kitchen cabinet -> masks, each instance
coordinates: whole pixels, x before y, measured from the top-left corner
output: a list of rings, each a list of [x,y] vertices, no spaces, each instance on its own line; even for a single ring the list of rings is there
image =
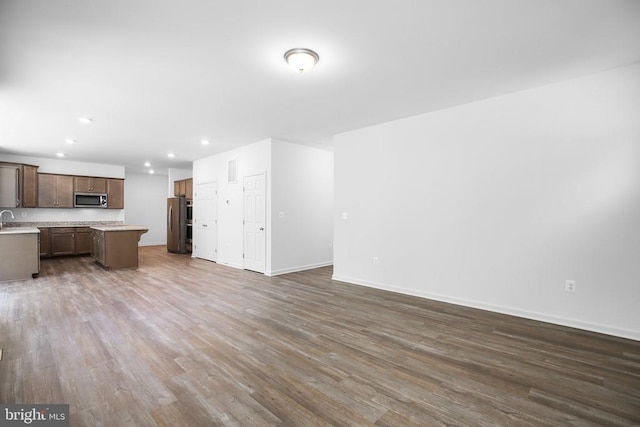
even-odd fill
[[[193,179],[188,179],[186,180],[185,181],[185,195],[186,199],[191,200],[193,199]]]
[[[40,247],[39,252],[41,258],[46,258],[51,256],[50,247],[50,228],[39,228],[40,232]]]
[[[50,256],[83,255],[91,254],[92,250],[91,231],[90,227],[51,227],[49,230],[49,240]]]
[[[17,207],[30,208],[74,208],[74,193],[108,194],[108,208],[115,209],[124,209],[124,179],[97,177],[77,176],[43,173],[38,173],[38,166],[24,164],[0,162],[0,208],[13,208]]]
[[[51,256],[57,256],[74,255],[75,251],[75,227],[55,227],[50,229],[50,250]]]
[[[74,254],[79,255],[87,255],[91,254],[92,250],[92,233],[90,227],[77,227],[75,234],[75,247]]]
[[[74,191],[84,193],[96,193],[103,194],[107,192],[107,178],[89,177],[83,177],[75,176],[74,179]]]
[[[22,165],[22,196],[21,203],[23,208],[33,208],[37,207],[38,199],[38,173],[37,175],[38,166],[28,165]]]
[[[175,196],[178,197],[185,197],[186,195],[186,184],[185,180],[179,180],[174,183],[174,192],[176,192]],[[177,192],[176,189],[176,183],[177,185]]]
[[[38,253],[39,251],[39,232],[38,228],[32,227],[17,227],[13,228],[6,228],[0,232],[0,266],[0,282],[8,281],[29,279],[38,275],[40,266]]]
[[[105,246],[105,232],[97,230],[92,230],[92,251],[91,255],[95,261],[106,267]]]
[[[19,181],[20,165],[14,164],[0,164],[0,210],[3,208],[14,208],[20,206]]]
[[[174,197],[185,197],[186,199],[193,200],[193,178],[178,180],[174,181]]]
[[[107,196],[108,208],[113,209],[124,209],[124,179],[107,179],[106,185],[107,187]]]
[[[145,228],[122,225],[123,226],[97,226],[91,227],[92,233],[92,258],[107,269],[138,268],[138,243],[142,234],[146,233],[149,230]]]
[[[73,176],[46,174],[38,174],[38,207],[71,208],[73,207]]]
[[[36,207],[37,203],[37,166],[27,165],[15,163],[0,163],[0,207],[5,208],[17,208],[15,207],[29,208]]]

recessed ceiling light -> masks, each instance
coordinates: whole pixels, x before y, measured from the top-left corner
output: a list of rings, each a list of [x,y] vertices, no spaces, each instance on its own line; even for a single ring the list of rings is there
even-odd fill
[[[204,145],[209,145],[210,143],[210,141],[205,139],[203,139],[202,141],[201,139],[201,144]]]
[[[154,174],[155,173],[153,169],[150,169],[149,172],[149,174]]]
[[[77,141],[73,139],[67,138],[69,139],[65,139],[65,142],[68,144],[75,144]]]
[[[152,164],[148,161],[147,160],[144,164],[145,167],[150,167],[151,165]]]
[[[315,66],[319,60],[318,54],[312,50],[305,48],[296,48],[288,50],[286,53],[285,51],[284,57],[289,66],[297,72],[301,74],[311,70]]]
[[[91,118],[83,117],[77,117],[78,121],[84,124],[90,124],[93,120]]]
[[[170,158],[174,158],[175,156],[175,154],[171,152],[166,155]]]
[[[65,154],[61,152],[59,152],[55,154],[59,157],[65,157]]]

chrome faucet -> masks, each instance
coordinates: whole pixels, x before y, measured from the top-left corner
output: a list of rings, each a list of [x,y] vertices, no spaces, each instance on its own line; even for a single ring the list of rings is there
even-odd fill
[[[2,231],[3,227],[2,216],[3,214],[8,212],[11,216],[12,219],[15,219],[14,214],[9,210],[3,210],[1,211],[0,212],[0,231]]]

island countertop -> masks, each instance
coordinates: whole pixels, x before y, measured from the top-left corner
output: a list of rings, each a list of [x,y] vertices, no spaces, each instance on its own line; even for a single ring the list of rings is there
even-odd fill
[[[89,228],[96,230],[106,232],[129,231],[144,231],[144,232],[148,231],[148,227],[135,226],[131,225],[94,225]]]

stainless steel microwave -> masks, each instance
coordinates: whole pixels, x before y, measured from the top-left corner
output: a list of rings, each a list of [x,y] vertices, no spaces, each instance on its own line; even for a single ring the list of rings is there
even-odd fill
[[[97,208],[107,208],[108,204],[107,199],[107,194],[91,193],[78,193],[77,191],[74,195],[74,207]]]

